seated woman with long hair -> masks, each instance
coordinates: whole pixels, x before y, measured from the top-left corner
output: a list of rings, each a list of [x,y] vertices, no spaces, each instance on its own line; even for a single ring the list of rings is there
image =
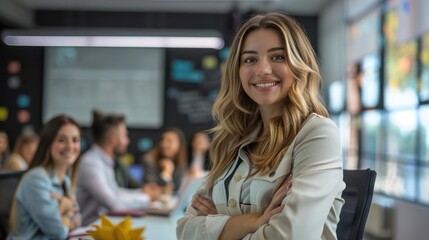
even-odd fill
[[[187,156],[186,139],[183,132],[177,128],[167,128],[163,133],[159,142],[154,148],[144,155],[142,161],[144,174],[143,179],[144,183],[156,183],[169,189],[169,186],[173,186],[173,190],[178,190],[179,187],[187,169]]]
[[[6,132],[2,130],[0,130],[0,168],[1,170],[4,166],[9,155],[9,140],[8,136]]]
[[[28,171],[23,177],[16,191],[10,217],[11,231],[7,239],[66,239],[69,231],[80,225],[80,217],[74,195],[74,182],[75,171],[80,152],[80,147],[81,131],[79,125],[70,117],[64,115],[60,115],[55,117],[45,124],[40,136],[40,142]]]
[[[5,167],[6,170],[26,170],[30,164],[30,163],[33,158],[39,142],[39,137],[36,133],[32,132],[23,132],[18,138],[15,143],[13,151],[10,155]]]

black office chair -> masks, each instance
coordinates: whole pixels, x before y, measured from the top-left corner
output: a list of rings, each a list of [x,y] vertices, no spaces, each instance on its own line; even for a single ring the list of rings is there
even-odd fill
[[[363,238],[365,226],[370,208],[372,200],[376,176],[376,172],[369,169],[363,170],[344,170],[343,178],[346,185],[346,187],[342,194],[342,197],[345,201],[340,214],[340,220],[337,226],[337,236],[338,240],[362,240]]]
[[[2,171],[0,174],[0,239],[5,239],[9,231],[9,217],[12,204],[14,197],[15,191],[19,183],[21,177],[25,171]]]

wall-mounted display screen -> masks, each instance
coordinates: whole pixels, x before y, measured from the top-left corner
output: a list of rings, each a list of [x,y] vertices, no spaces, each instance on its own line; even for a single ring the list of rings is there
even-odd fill
[[[329,88],[329,98],[328,100],[329,104],[328,104],[330,112],[339,112],[344,110],[345,108],[345,93],[346,93],[344,81],[334,81],[330,83]]]
[[[386,140],[386,144],[385,153],[388,159],[394,161],[406,162],[415,161],[415,155],[417,143],[418,123],[418,115],[416,110],[405,110],[401,111],[398,111],[387,113]]]
[[[386,162],[381,162],[377,163],[376,172],[377,170],[377,180],[378,184],[376,190],[385,193],[389,195],[398,197],[410,200],[414,200],[416,197],[416,171],[417,173],[416,165],[412,164],[406,164],[395,162],[388,161]]]
[[[367,154],[378,154],[382,153],[384,146],[384,133],[383,126],[384,120],[382,111],[378,110],[371,110],[362,112],[362,118],[361,135],[362,137],[361,152]]]
[[[422,42],[421,46],[422,46],[420,54],[421,70],[420,81],[420,100],[423,101],[429,101],[429,33],[422,37]]]
[[[353,22],[349,27],[347,31],[347,54],[349,62],[354,62],[360,60],[365,56],[372,53],[380,50],[380,43],[381,15],[382,11],[381,7],[376,7],[369,12],[364,15],[360,16],[357,21]],[[362,1],[359,1],[359,5],[363,4]]]
[[[362,112],[361,117],[360,151],[361,161],[361,168],[368,168],[377,170],[379,168],[379,164],[384,160],[383,153],[385,139],[384,130],[384,125],[383,112],[380,110],[371,110]]]
[[[420,151],[419,156],[420,161],[422,161],[429,162],[429,105],[424,105],[419,108],[419,125],[420,123],[419,138],[420,145],[419,147]]]
[[[43,107],[43,122],[55,115],[61,113],[72,115],[82,126],[89,126],[92,120],[91,110],[95,108],[103,112],[125,114],[128,127],[143,128],[160,128],[163,124],[164,100],[164,50],[160,49],[136,48],[58,47],[47,47],[45,53],[45,65]]]
[[[422,163],[419,168],[418,180],[419,184],[419,200],[424,203],[429,204],[429,165],[427,164],[429,161],[429,105],[424,105],[419,108],[419,121],[420,125],[419,136],[419,144],[420,142],[419,149],[419,159]]]
[[[417,86],[417,41],[413,41],[396,47],[387,48],[386,52],[385,65],[385,107],[389,110],[414,108],[419,104]]]
[[[362,107],[366,108],[370,108],[375,107],[379,104],[380,100],[380,82],[381,60],[379,54],[372,54],[363,58],[362,63],[362,84],[361,89],[362,87],[361,95]]]
[[[429,204],[429,167],[420,167],[419,170],[419,180],[418,178],[419,186],[419,194],[418,198],[419,201],[424,203]]]

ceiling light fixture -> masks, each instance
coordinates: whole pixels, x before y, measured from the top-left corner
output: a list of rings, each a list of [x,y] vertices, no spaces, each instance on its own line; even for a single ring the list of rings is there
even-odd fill
[[[180,30],[129,30],[119,29],[76,29],[72,30],[50,29],[41,29],[37,30],[7,30],[3,32],[2,39],[5,44],[12,46],[63,46],[86,47],[131,47],[154,48],[201,48],[222,49],[224,46],[224,40],[218,32],[214,31]]]

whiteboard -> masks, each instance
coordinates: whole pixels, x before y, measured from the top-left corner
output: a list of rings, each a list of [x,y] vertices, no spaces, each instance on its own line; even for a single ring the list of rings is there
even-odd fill
[[[46,47],[45,53],[44,91],[43,96],[43,123],[53,116],[62,113],[70,115],[83,126],[90,126],[92,121],[92,109],[97,109],[105,113],[125,114],[127,126],[134,128],[159,128],[163,125],[164,60],[165,55],[163,49],[127,48],[73,47]]]

